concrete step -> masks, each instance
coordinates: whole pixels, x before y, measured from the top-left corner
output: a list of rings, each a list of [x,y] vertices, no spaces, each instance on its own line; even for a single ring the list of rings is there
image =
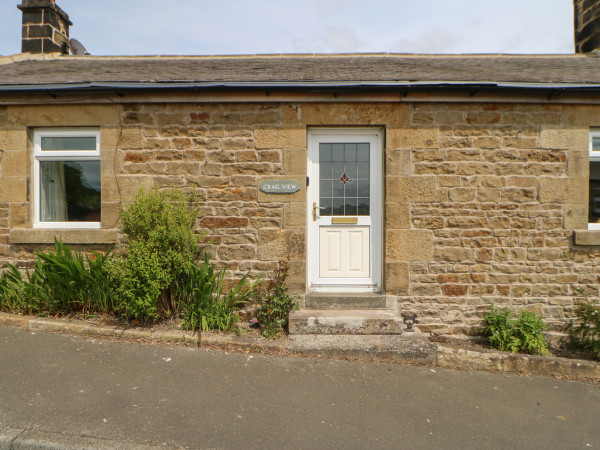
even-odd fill
[[[391,311],[373,310],[306,310],[292,311],[289,318],[289,334],[294,335],[330,334],[369,335],[402,334],[403,324],[402,318],[397,317]]]
[[[387,295],[370,293],[348,293],[344,294],[336,293],[308,293],[305,298],[305,308],[312,309],[327,310],[325,309],[340,310],[378,309],[386,309]]]

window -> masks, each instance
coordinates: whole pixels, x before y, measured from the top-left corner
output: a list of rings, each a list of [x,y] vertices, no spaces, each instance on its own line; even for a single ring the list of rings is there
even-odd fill
[[[40,228],[100,228],[101,195],[100,166],[100,147],[99,130],[93,129],[74,128],[72,129],[36,129],[34,135],[34,226]]]

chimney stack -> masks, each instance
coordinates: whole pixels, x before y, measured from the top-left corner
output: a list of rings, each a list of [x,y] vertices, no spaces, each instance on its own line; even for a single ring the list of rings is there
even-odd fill
[[[574,19],[575,53],[588,53],[600,48],[600,0],[574,0]]]
[[[59,52],[63,54],[68,54],[69,50],[69,28],[72,24],[67,14],[59,7],[55,4],[54,0],[23,0],[22,4],[17,6],[23,12],[22,29],[22,53],[50,53]]]

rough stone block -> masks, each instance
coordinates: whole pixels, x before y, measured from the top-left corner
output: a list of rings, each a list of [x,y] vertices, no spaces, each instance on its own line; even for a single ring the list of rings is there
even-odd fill
[[[226,261],[252,260],[256,258],[256,247],[253,245],[233,245],[229,246],[224,246],[219,249],[218,254],[221,260]]]
[[[119,113],[119,107],[114,105],[101,105],[80,104],[76,105],[46,105],[24,106],[11,106],[9,109],[9,115],[12,125],[19,126],[57,127],[80,126],[85,126],[92,127],[118,125],[120,120]]]
[[[411,157],[411,153],[410,149],[401,149],[397,150],[394,149],[386,151],[386,164],[385,168],[387,176],[397,176],[410,175],[412,174]]]
[[[577,245],[596,246],[600,246],[600,230],[576,230],[574,234],[575,234],[574,240]]]
[[[139,149],[144,148],[144,140],[143,136],[142,129],[137,127],[123,127],[121,130],[119,144],[119,148],[124,149]]]
[[[121,203],[117,202],[102,202],[101,209],[101,225],[103,229],[109,229],[116,228],[119,223],[119,212],[121,207]]]
[[[30,212],[29,203],[10,203],[10,227],[26,227],[31,226],[30,216]]]
[[[272,229],[263,229],[259,230],[258,259],[262,261],[295,260],[303,260],[305,257],[305,249],[306,247],[304,230],[283,230],[274,228]]]
[[[306,148],[306,130],[301,128],[295,129],[293,128],[284,130],[275,128],[255,129],[254,132],[254,144],[256,149],[281,149]]]
[[[307,155],[305,149],[284,149],[282,153],[283,161],[283,172],[287,175],[302,175],[306,176],[307,170]]]
[[[34,244],[53,244],[56,238],[60,238],[65,244],[111,244],[116,241],[117,235],[115,230],[63,230],[41,229],[19,228],[11,228],[9,238],[11,243]]]
[[[396,202],[432,202],[436,200],[436,176],[415,176],[413,177],[386,177],[386,200]]]
[[[292,228],[305,227],[307,219],[307,210],[306,203],[302,202],[292,202],[284,205],[284,220],[283,224],[286,229]]]
[[[399,295],[408,294],[409,290],[409,264],[404,262],[391,262],[389,261],[385,263],[385,292],[387,293]]]
[[[567,188],[569,181],[567,178],[548,177],[539,177],[539,199],[541,203],[562,203],[565,201],[567,194]]]
[[[385,204],[385,229],[406,229],[410,228],[411,224],[410,211],[410,205],[407,203],[399,203],[391,202]]]
[[[20,176],[22,177],[4,177],[0,178],[0,202],[25,202],[29,199],[27,198],[28,188],[28,177]]]
[[[581,151],[571,150],[568,152],[567,169],[567,175],[570,177],[582,177],[589,178],[589,153],[586,148],[586,151]]]
[[[375,105],[371,103],[306,103],[297,108],[301,122],[312,125],[339,125],[343,126],[366,125],[408,125],[410,116],[408,111],[409,105],[402,103],[383,103]],[[284,114],[284,119],[289,118],[289,115]]]
[[[563,124],[566,126],[580,126],[587,127],[594,126],[600,123],[600,109],[594,105],[565,105],[563,109]]]
[[[102,196],[103,201],[105,201],[105,191],[107,191],[107,196],[106,201],[111,202],[117,202],[121,201],[125,203],[131,201],[140,188],[151,189],[153,185],[153,181],[152,177],[146,176],[118,176],[116,179],[112,177],[112,182],[103,177]]]
[[[407,148],[438,148],[439,144],[439,130],[436,128],[417,128],[415,127],[397,128],[387,127],[387,138],[386,140],[388,148],[394,149]]]
[[[3,177],[10,177],[15,176],[20,177],[27,176],[29,172],[29,156],[27,151],[25,149],[18,151],[3,151],[0,161],[0,172]]]
[[[553,149],[576,149],[583,150],[587,149],[589,136],[588,135],[588,130],[581,128],[560,128],[558,129],[543,129],[540,134],[540,145],[542,148]]]
[[[421,261],[428,262],[432,260],[433,252],[433,235],[431,231],[427,230],[386,230],[385,257],[385,261]]]
[[[0,150],[27,150],[28,146],[27,132],[25,128],[19,129],[0,129]]]

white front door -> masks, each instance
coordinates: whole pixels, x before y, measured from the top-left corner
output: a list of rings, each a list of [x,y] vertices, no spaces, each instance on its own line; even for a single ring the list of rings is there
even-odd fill
[[[383,147],[381,130],[368,128],[343,129],[339,128],[315,128],[308,132],[308,260],[308,288],[314,291],[354,291],[373,292],[381,288],[382,216],[382,199],[383,195],[382,164]]]

